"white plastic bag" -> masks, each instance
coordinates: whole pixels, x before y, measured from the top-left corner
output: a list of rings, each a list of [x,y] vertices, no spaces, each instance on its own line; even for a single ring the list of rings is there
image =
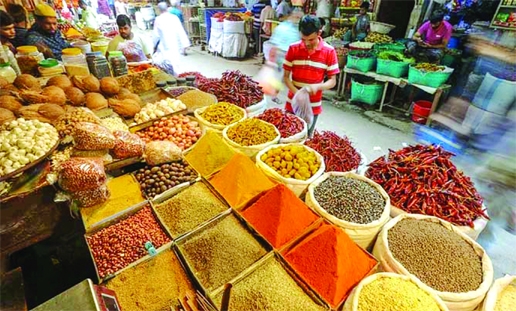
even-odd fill
[[[314,115],[311,106],[309,90],[305,87],[304,87],[298,91],[293,98],[291,103],[294,113],[305,121],[309,127],[312,125]]]

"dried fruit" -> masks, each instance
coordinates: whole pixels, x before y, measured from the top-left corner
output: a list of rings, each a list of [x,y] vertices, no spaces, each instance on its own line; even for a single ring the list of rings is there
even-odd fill
[[[45,97],[46,99],[43,103],[51,103],[59,105],[65,105],[67,100],[66,94],[65,93],[62,89],[57,86],[47,86],[47,87],[43,89],[41,95]]]
[[[110,107],[118,114],[124,117],[133,117],[136,113],[140,112],[141,108],[139,104],[133,100],[131,99],[118,100],[110,97],[109,102],[109,107]]]
[[[103,94],[107,96],[113,96],[118,94],[120,90],[120,87],[118,82],[115,78],[111,77],[105,77],[100,80],[100,89]]]
[[[65,94],[70,104],[74,106],[83,106],[86,102],[86,97],[84,93],[78,88],[72,86],[72,87],[65,89]]]
[[[21,74],[15,79],[14,84],[16,87],[22,90],[32,90],[37,91],[41,90],[41,87],[39,81],[33,76],[29,74]]]
[[[108,102],[104,97],[102,94],[98,93],[91,92],[86,94],[86,106],[93,111],[103,109],[108,107]]]
[[[0,108],[2,108],[15,112],[20,108],[22,107],[22,104],[18,100],[16,97],[8,95],[3,95],[1,96],[0,97]]]
[[[73,86],[72,82],[71,81],[67,76],[63,75],[58,75],[60,76],[55,76],[50,78],[47,82],[46,86],[56,86],[64,90],[68,88]]]
[[[100,83],[98,79],[94,76],[93,75],[85,76],[77,76],[77,75],[72,77],[72,80],[73,84],[84,92],[99,92],[100,90]]]

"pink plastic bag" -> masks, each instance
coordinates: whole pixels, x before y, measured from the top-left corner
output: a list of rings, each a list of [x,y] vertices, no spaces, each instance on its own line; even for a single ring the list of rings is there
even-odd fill
[[[307,123],[308,127],[310,127],[313,121],[314,116],[310,100],[310,96],[309,92],[307,88],[304,87],[298,91],[293,98],[291,103],[293,110],[296,115],[302,119]]]

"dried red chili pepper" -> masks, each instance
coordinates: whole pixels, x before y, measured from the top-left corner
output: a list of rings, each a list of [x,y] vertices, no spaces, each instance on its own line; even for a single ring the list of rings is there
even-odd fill
[[[281,109],[277,108],[274,108],[263,111],[265,112],[256,117],[270,123],[274,125],[279,131],[281,135],[281,138],[286,138],[294,135],[299,133],[303,130],[304,126],[302,121],[296,116]]]
[[[334,171],[343,172],[355,170],[359,167],[361,160],[361,156],[355,149],[347,137],[341,137],[330,131],[324,131],[320,133],[316,131],[311,139],[307,140],[305,144],[318,152],[323,156],[325,161],[326,171]]]
[[[390,150],[387,158],[381,157],[369,164],[369,168],[366,173],[367,177],[382,185],[390,197],[393,205],[407,212],[435,216],[459,225],[474,227],[473,221],[480,217],[489,219],[483,208],[483,200],[470,178],[457,169],[450,159],[454,154],[446,151],[440,146],[428,145],[418,145],[407,147],[397,151]],[[390,182],[394,179],[395,183]]]

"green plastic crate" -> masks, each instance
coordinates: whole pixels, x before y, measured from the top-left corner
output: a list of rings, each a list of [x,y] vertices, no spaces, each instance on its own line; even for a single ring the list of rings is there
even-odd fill
[[[351,101],[357,101],[366,103],[370,105],[373,105],[380,101],[382,94],[384,86],[383,84],[362,84],[352,79],[351,92]]]
[[[412,66],[409,67],[408,79],[409,83],[416,84],[437,88],[445,84],[453,72],[452,68],[445,67],[445,71],[432,72],[428,72],[422,71],[417,69]]]
[[[375,44],[373,48],[374,50],[379,52],[382,51],[392,51],[399,52],[403,53],[404,52],[406,48],[404,44],[398,43],[378,43],[380,44]]]
[[[351,69],[355,69],[362,72],[368,72],[373,70],[375,66],[376,62],[376,57],[364,58],[360,58],[353,56],[350,51],[350,53],[347,57],[347,64],[346,66]]]
[[[406,76],[408,72],[409,68],[409,64],[404,62],[399,62],[390,60],[382,59],[377,59],[377,65],[376,72],[379,74],[385,75],[397,78],[400,78]]]

